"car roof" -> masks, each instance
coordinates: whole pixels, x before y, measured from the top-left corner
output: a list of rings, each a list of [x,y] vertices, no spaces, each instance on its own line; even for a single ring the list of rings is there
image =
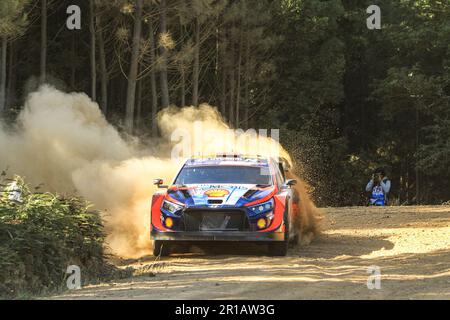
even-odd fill
[[[260,156],[256,156],[238,155],[233,154],[231,155],[219,155],[213,156],[195,157],[191,158],[186,161],[185,166],[189,167],[208,166],[244,166],[261,167],[265,167],[269,166],[269,159],[265,157]]]

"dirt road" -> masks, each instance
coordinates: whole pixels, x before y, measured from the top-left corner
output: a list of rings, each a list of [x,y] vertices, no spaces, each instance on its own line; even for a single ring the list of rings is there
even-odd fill
[[[58,299],[356,299],[450,299],[450,206],[423,207],[351,208],[336,208],[324,209],[323,233],[308,246],[291,248],[288,257],[281,258],[264,256],[264,249],[238,244],[234,249],[220,245],[202,249],[208,254],[180,254],[158,260],[152,257],[126,263],[137,269],[134,277],[116,282],[86,287],[81,290],[54,297]],[[379,266],[381,273],[381,289],[368,290],[367,284],[369,266]]]

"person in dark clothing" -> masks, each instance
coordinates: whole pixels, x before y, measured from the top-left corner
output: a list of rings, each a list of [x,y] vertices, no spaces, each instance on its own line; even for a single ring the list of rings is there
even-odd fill
[[[382,168],[378,168],[373,172],[372,179],[368,183],[366,187],[366,191],[369,195],[369,205],[379,206],[383,206],[387,205],[388,201],[388,195],[390,191],[391,187],[391,182],[386,176],[385,170]]]

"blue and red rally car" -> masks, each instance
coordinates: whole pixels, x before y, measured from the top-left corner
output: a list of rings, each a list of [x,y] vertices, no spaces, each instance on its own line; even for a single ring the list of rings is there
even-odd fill
[[[193,158],[186,161],[170,186],[164,186],[161,178],[154,181],[159,188],[168,190],[153,194],[151,213],[151,235],[154,240],[154,255],[166,256],[170,253],[172,244],[189,241],[253,241],[268,244],[270,255],[282,256],[286,255],[289,241],[297,236],[294,226],[298,213],[298,195],[293,187],[297,180],[286,179],[287,162],[282,159],[276,160],[268,157],[235,155],[219,155],[211,157]]]

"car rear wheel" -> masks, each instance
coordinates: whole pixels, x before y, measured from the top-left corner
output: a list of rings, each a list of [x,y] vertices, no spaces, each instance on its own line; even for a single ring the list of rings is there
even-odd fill
[[[153,251],[153,255],[156,256],[168,256],[170,253],[170,245],[168,241],[156,240],[154,242]]]

